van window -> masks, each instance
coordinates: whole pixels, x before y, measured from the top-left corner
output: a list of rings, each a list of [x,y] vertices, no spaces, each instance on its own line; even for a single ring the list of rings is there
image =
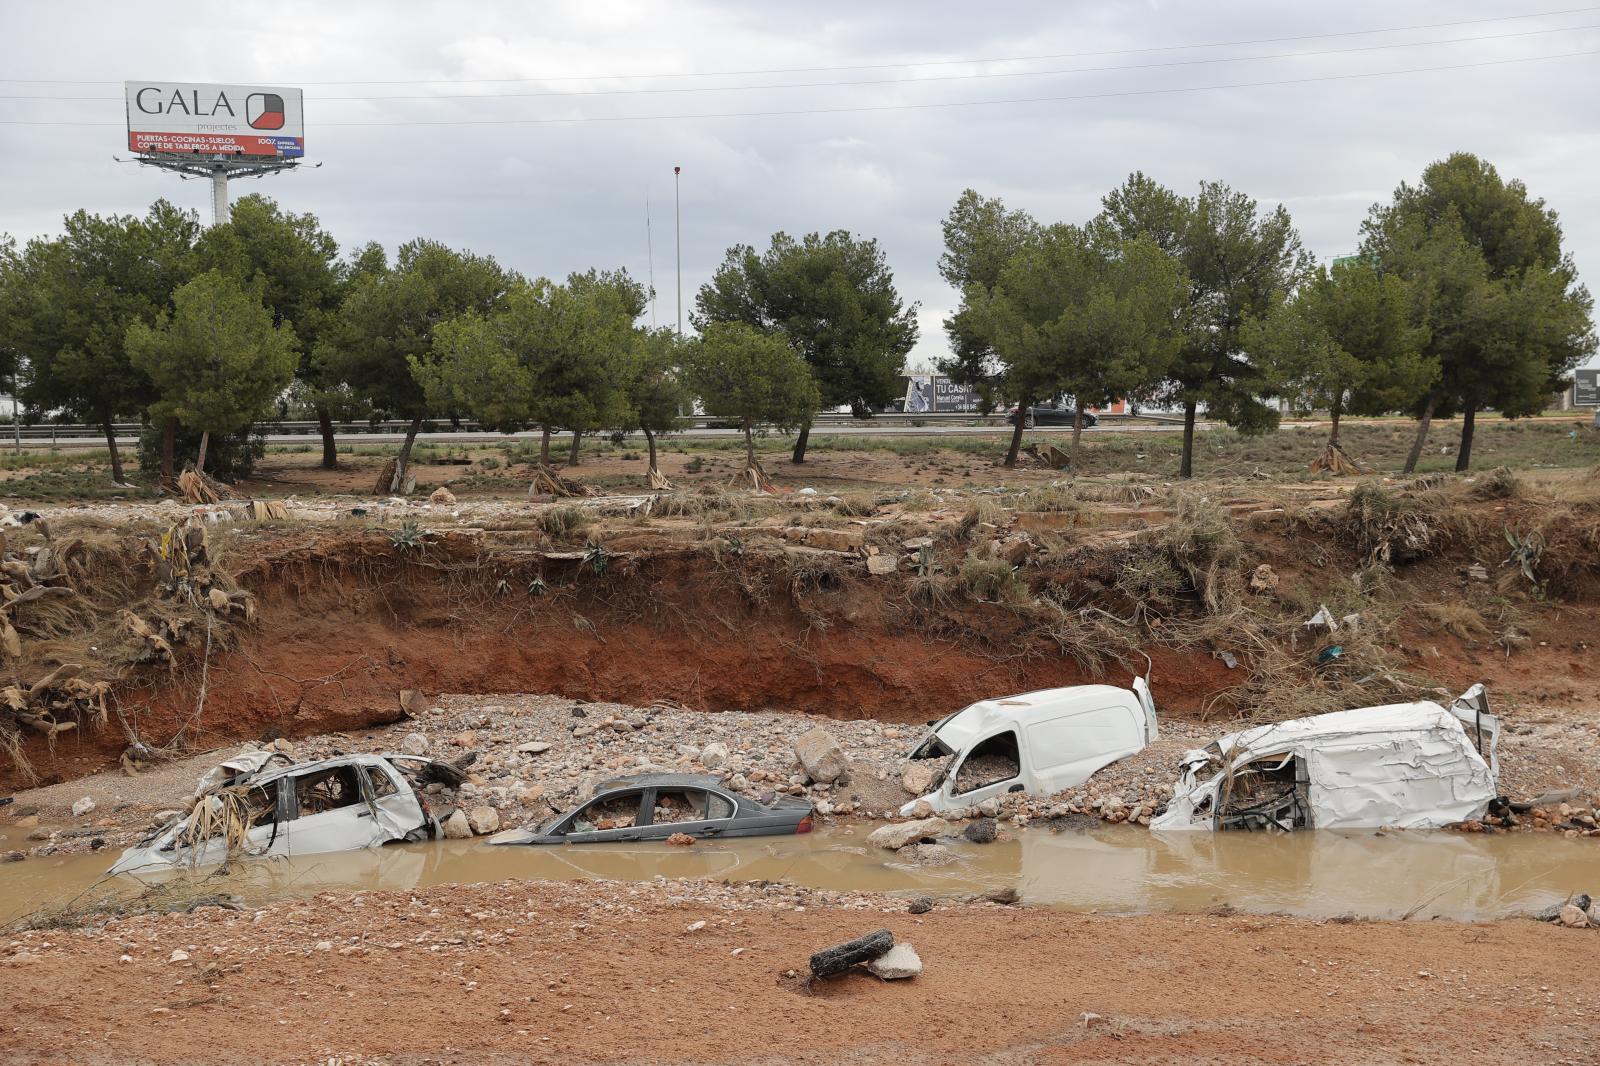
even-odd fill
[[[954,792],[959,795],[1018,777],[1020,773],[1020,762],[1017,735],[1012,729],[986,739],[972,748],[956,773]]]

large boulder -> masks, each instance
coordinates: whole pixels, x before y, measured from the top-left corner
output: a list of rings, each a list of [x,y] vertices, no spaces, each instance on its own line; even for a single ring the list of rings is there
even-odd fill
[[[902,770],[901,781],[903,789],[909,794],[920,797],[931,791],[936,771],[935,767],[925,760],[913,760]]]
[[[820,784],[831,784],[846,776],[849,769],[849,763],[843,751],[831,735],[818,727],[803,734],[793,742],[793,750],[810,779]]]
[[[947,828],[945,821],[941,818],[930,818],[885,825],[874,831],[865,840],[868,845],[890,850],[897,850],[908,845],[935,838]]]
[[[712,742],[704,747],[699,756],[700,761],[704,767],[710,770],[720,769],[727,765],[730,755],[728,747],[720,742]]]
[[[465,811],[458,809],[442,822],[442,828],[443,836],[447,839],[470,839],[473,835],[468,816]]]
[[[428,749],[428,740],[425,734],[418,732],[407,733],[400,746],[402,754],[417,756],[426,756]]]
[[[487,806],[477,806],[472,809],[468,815],[468,820],[471,831],[477,835],[487,835],[497,832],[499,828],[499,815],[495,808]]]

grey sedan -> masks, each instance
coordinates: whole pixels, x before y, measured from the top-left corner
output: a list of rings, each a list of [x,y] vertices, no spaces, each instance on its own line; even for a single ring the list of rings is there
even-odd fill
[[[763,805],[728,791],[717,776],[681,774],[645,774],[602,782],[590,800],[559,815],[536,830],[514,829],[494,835],[488,842],[493,845],[663,841],[677,833],[702,839],[807,833],[813,829],[812,808],[809,803],[780,796]]]

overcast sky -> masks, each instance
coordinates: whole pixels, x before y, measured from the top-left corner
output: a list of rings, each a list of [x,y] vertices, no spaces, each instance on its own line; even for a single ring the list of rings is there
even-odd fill
[[[124,79],[267,84],[304,87],[308,161],[321,167],[233,185],[235,196],[259,189],[293,210],[314,212],[345,247],[424,236],[490,255],[529,275],[620,265],[648,280],[646,197],[651,205],[657,321],[675,320],[672,166],[681,165],[684,313],[731,243],[764,244],[773,232],[847,229],[881,241],[906,301],[920,301],[922,337],[912,362],[925,364],[946,350],[940,323],[956,298],[937,276],[941,219],[967,186],[1051,221],[1081,221],[1134,168],[1186,193],[1210,177],[1290,210],[1308,247],[1322,259],[1354,250],[1367,207],[1454,149],[1479,153],[1559,211],[1569,247],[1592,288],[1600,269],[1600,54],[1600,25],[1600,7],[1566,8],[1558,0],[1421,2],[1144,2],[891,3],[409,2],[75,3],[5,0],[0,19],[0,107],[0,231],[24,238],[55,231],[67,211],[140,212],[162,195],[209,218],[209,186],[125,162]],[[500,94],[489,99],[427,99],[442,94]]]

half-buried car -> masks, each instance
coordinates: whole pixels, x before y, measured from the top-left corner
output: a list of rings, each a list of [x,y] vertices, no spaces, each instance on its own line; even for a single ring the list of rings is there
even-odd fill
[[[491,845],[529,844],[533,845],[663,841],[678,833],[699,839],[783,835],[811,832],[814,823],[811,804],[779,795],[767,803],[758,803],[728,790],[716,776],[681,774],[644,774],[603,781],[586,802],[565,812],[535,830],[511,829],[489,838]]]
[[[454,787],[465,781],[464,767],[470,757],[456,765],[402,754],[377,755],[353,754],[307,763],[293,763],[283,755],[268,751],[244,753],[227,760],[200,778],[190,810],[172,819],[124,853],[108,873],[119,874],[214,864],[237,858],[318,854],[438,837],[439,829],[420,788],[435,781]]]

